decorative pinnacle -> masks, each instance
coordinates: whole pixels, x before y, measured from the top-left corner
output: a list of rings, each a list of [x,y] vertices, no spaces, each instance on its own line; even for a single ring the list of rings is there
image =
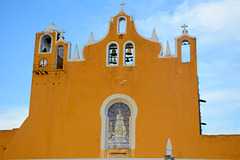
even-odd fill
[[[72,59],[76,60],[79,59],[79,54],[77,45],[76,43],[74,54]]]
[[[169,45],[169,41],[167,41],[166,54],[166,56],[171,56],[171,53]],[[170,140],[170,139],[169,138],[169,140]]]
[[[168,138],[167,146],[166,147],[167,155],[172,155],[172,150],[173,150],[170,138]]]
[[[187,32],[189,31],[185,28],[189,26],[185,24],[182,26],[180,27],[184,29],[183,30],[182,33],[185,34],[189,33]]]
[[[122,5],[122,11],[123,9],[123,5],[124,5],[126,4],[122,2],[120,5]]]
[[[91,32],[88,42],[89,44],[93,42],[94,42],[93,33]]]

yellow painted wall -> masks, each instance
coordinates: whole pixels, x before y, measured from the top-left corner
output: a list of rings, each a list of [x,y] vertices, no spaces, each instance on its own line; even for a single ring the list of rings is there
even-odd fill
[[[0,130],[0,159],[4,159],[5,157],[5,153],[7,144],[10,142],[13,136],[16,132],[18,129],[14,129],[12,130]]]
[[[36,159],[59,158],[99,158],[101,150],[100,148],[101,138],[101,124],[100,109],[105,99],[114,94],[124,94],[132,98],[136,103],[138,108],[138,112],[136,120],[136,141],[134,153],[134,158],[162,158],[166,151],[167,138],[171,138],[173,149],[173,154],[177,158],[234,158],[236,159],[240,157],[240,135],[228,136],[200,136],[198,97],[197,67],[196,54],[196,39],[185,35],[177,39],[177,57],[167,58],[158,58],[160,52],[162,48],[160,44],[143,38],[135,31],[134,21],[131,21],[129,16],[124,13],[119,13],[110,24],[108,33],[104,39],[95,44],[89,45],[84,48],[83,55],[86,61],[72,62],[67,62],[68,43],[55,41],[56,36],[55,32],[50,33],[53,39],[52,48],[52,52],[47,54],[38,54],[40,37],[45,33],[37,33],[36,38],[34,58],[34,66],[33,70],[37,70],[39,62],[42,58],[46,58],[49,64],[45,69],[49,74],[40,75],[33,73],[29,116],[17,132],[11,136],[13,140],[6,142],[5,159]],[[111,67],[106,67],[106,45],[113,40],[119,44],[119,66]],[[123,44],[128,41],[132,41],[135,45],[135,66],[123,66]],[[181,63],[181,42],[185,39],[189,40],[191,46],[190,50],[191,54],[191,62],[187,63]],[[55,69],[56,47],[60,44],[64,46],[64,66],[63,71]],[[122,40],[117,33],[117,18],[124,15],[127,19],[127,27],[126,34],[121,34]],[[4,154],[1,150],[0,154],[2,158]],[[2,138],[1,131],[0,136]]]

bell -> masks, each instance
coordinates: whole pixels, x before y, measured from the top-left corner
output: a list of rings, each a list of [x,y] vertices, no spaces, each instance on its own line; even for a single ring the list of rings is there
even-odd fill
[[[113,56],[117,56],[116,50],[114,49],[112,49],[112,51],[110,55]]]
[[[130,62],[128,57],[126,60],[126,62]]]
[[[113,64],[117,64],[116,59],[115,57],[114,60]]]
[[[111,57],[109,64],[112,64],[113,62]]]
[[[126,55],[132,55],[131,50],[132,49],[128,48]]]

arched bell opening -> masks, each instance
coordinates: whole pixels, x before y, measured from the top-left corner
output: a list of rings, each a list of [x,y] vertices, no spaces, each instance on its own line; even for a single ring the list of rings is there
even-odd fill
[[[126,18],[124,17],[119,17],[118,22],[118,34],[122,34],[126,33],[126,27],[127,23],[126,22]]]
[[[181,58],[182,62],[190,62],[191,59],[190,54],[190,42],[187,40],[183,40],[181,43]]]
[[[119,57],[118,52],[119,52],[118,48],[118,44],[114,42],[112,42],[108,44],[107,47],[107,66],[118,66],[118,61]]]
[[[52,39],[50,35],[46,34],[47,35],[43,35],[41,38],[40,43],[40,51],[38,52],[43,53],[51,52]]]
[[[60,45],[58,47],[57,45],[56,52],[56,61],[55,65],[56,63],[55,68],[58,69],[62,69],[63,68],[63,64],[64,52],[64,46]]]
[[[133,66],[135,63],[135,48],[133,43],[131,42],[127,42],[126,44],[125,42],[124,49],[124,65],[127,66]]]

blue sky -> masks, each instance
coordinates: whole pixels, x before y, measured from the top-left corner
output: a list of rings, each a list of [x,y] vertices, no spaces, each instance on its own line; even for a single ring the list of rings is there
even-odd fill
[[[240,57],[240,0],[163,0],[126,0],[124,8],[127,14],[134,15],[137,30],[142,35],[146,37],[151,37],[152,30],[155,26],[159,40],[164,44],[164,53],[167,41],[169,40],[171,50],[174,54],[174,38],[180,35],[182,30],[181,27],[185,22],[188,26],[189,34],[197,37],[197,49],[198,71],[200,86],[199,86],[201,98],[207,100],[206,104],[201,105],[202,121],[207,123],[207,126],[203,126],[203,134],[240,134],[240,65],[239,61]],[[80,0],[43,0],[39,1],[27,0],[23,1],[13,0],[0,0],[0,33],[1,59],[0,98],[0,129],[10,129],[19,127],[27,116],[29,107],[32,71],[35,42],[35,33],[42,31],[54,22],[58,29],[66,31],[64,35],[66,40],[72,42],[72,54],[77,43],[79,50],[86,43],[92,31],[95,40],[101,39],[107,31],[108,24],[110,17],[116,15],[121,8],[120,3],[123,1],[117,0],[90,0],[86,1]]]

